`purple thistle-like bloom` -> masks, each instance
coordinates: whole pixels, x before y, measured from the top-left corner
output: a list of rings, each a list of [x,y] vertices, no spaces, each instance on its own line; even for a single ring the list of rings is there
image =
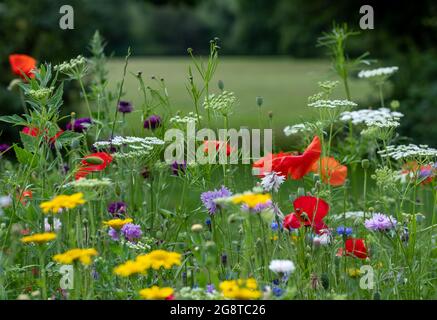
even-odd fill
[[[3,153],[10,148],[10,145],[6,144],[0,144],[0,153]]]
[[[397,222],[395,218],[391,216],[387,216],[383,214],[379,213],[374,213],[371,219],[366,219],[364,224],[367,229],[374,231],[386,231],[392,229],[396,227]]]
[[[186,166],[187,166],[185,161],[181,162],[183,163],[179,163],[176,161],[172,163],[171,168],[174,176],[175,175],[179,175],[181,173],[185,172]]]
[[[215,214],[218,208],[219,210],[220,206],[214,201],[219,198],[224,198],[228,197],[232,195],[232,192],[225,187],[223,186],[222,185],[221,189],[217,189],[212,191],[203,192],[201,195],[201,200],[203,204],[210,214]]]
[[[215,289],[215,288],[214,284],[208,284],[206,287],[206,292],[211,294],[214,293]]]
[[[419,177],[422,178],[427,178],[431,177],[433,173],[432,170],[433,169],[421,169],[419,173]]]
[[[126,203],[122,202],[123,201],[119,201],[117,202],[113,202],[108,205],[108,212],[112,214],[114,216],[118,217],[123,214],[126,213],[127,206]]]
[[[131,103],[127,101],[120,101],[118,105],[118,111],[124,114],[127,113],[129,113],[133,111],[133,107],[132,103]]]
[[[241,207],[242,210],[245,211],[253,213],[259,213],[267,209],[271,209],[273,207],[273,203],[269,200],[264,203],[260,203],[255,205],[253,208],[248,208],[250,207],[246,204],[243,204]]]
[[[113,228],[110,228],[108,232],[108,234],[114,241],[118,241],[119,240],[119,236],[120,236],[117,230]]]
[[[67,123],[66,128],[68,130],[77,132],[81,133],[87,130],[90,125],[91,125],[92,121],[90,118],[81,118],[74,120],[72,124],[72,122]]]
[[[131,223],[127,223],[129,224],[125,224],[121,229],[121,233],[124,235],[125,239],[131,242],[134,242],[139,239],[142,235],[141,227],[138,225]]]
[[[151,130],[155,129],[161,125],[161,121],[162,121],[160,116],[156,115],[150,115],[144,122],[144,128],[147,129],[151,129]]]

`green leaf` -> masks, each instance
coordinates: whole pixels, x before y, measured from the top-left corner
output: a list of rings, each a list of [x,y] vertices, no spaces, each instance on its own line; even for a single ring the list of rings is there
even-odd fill
[[[19,133],[20,137],[24,147],[24,149],[28,150],[30,152],[35,152],[38,148],[38,143],[40,139],[39,138],[28,135],[21,132]]]
[[[38,158],[34,157],[34,154],[24,149],[19,147],[16,145],[14,145],[14,149],[18,162],[24,165],[27,165],[34,168],[35,166],[36,168],[37,159]]]
[[[2,116],[0,118],[0,121],[7,122],[5,123],[10,123],[16,126],[17,125],[27,125],[27,122],[20,116],[16,114],[12,115]]]

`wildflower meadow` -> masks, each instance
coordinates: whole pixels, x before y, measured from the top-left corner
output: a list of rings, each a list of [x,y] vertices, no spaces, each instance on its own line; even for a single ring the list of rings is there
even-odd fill
[[[191,102],[191,111],[182,113],[172,101],[172,94],[163,78],[147,74],[147,70],[129,72],[128,65],[135,52],[127,49],[121,74],[110,74],[104,38],[97,31],[82,54],[62,63],[41,62],[25,53],[14,53],[9,56],[10,72],[16,76],[9,86],[15,98],[21,102],[24,112],[0,117],[0,121],[20,130],[20,142],[0,145],[0,299],[63,300],[149,299],[176,300],[363,300],[436,299],[437,150],[426,145],[414,144],[414,137],[405,137],[396,131],[404,119],[398,101],[384,97],[393,78],[402,76],[403,68],[375,62],[367,53],[353,60],[347,53],[347,44],[351,37],[361,37],[343,25],[336,25],[314,41],[329,54],[336,79],[328,80],[321,74],[317,89],[300,108],[310,110],[311,119],[279,128],[283,143],[277,144],[278,132],[273,115],[266,110],[262,91],[253,98],[252,117],[256,117],[257,127],[236,127],[233,117],[241,115],[239,93],[214,75],[220,67],[221,41],[216,38],[205,44],[210,54],[199,56],[194,48],[187,51],[190,61],[186,68],[186,94]],[[350,81],[366,82],[378,98],[372,105],[364,105],[351,94]],[[64,113],[64,90],[67,86],[76,88],[82,98],[75,112]],[[124,83],[127,78],[136,80],[136,87],[127,88]],[[126,98],[127,93],[138,95],[138,104]]]

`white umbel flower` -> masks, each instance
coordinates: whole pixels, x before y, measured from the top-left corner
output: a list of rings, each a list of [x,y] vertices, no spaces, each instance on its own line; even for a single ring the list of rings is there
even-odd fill
[[[363,70],[358,73],[358,77],[361,78],[367,78],[382,77],[386,77],[391,75],[399,70],[400,69],[396,66],[391,66],[393,67],[385,67],[369,70]]]
[[[420,158],[418,159],[427,158],[437,158],[437,149],[431,148],[426,145],[420,145],[418,146],[414,144],[410,144],[408,145],[401,145],[395,146],[393,145],[387,146],[386,150],[382,150],[378,152],[382,157],[390,157],[396,160],[407,159],[416,158],[414,159]]]
[[[120,147],[120,151],[113,154],[114,158],[129,159],[138,158],[147,156],[151,154],[154,150],[156,146],[164,145],[162,144],[166,143],[162,140],[155,137],[136,137],[130,136],[126,137],[116,136],[112,140],[106,141],[98,141],[93,144],[94,147],[98,149],[113,147]]]
[[[279,189],[281,184],[285,181],[285,177],[280,175],[273,171],[268,173],[262,178],[261,183],[262,188],[263,186],[264,191],[271,192],[269,191],[273,190],[277,193]]]
[[[380,108],[375,110],[371,109],[363,109],[355,111],[348,111],[341,113],[340,118],[341,121],[347,122],[351,121],[355,125],[364,124],[371,127],[374,123],[377,127],[381,124],[384,125],[392,123],[392,124],[397,123],[400,118],[404,116],[401,112],[392,111],[387,108]]]
[[[293,272],[295,270],[295,266],[293,262],[290,260],[272,260],[270,263],[269,268],[272,272],[285,274],[289,274]]]
[[[357,106],[357,104],[351,101],[345,99],[343,100],[329,100],[321,99],[316,101],[315,101],[308,104],[309,107],[320,108],[338,108],[342,107],[345,108],[349,108]]]

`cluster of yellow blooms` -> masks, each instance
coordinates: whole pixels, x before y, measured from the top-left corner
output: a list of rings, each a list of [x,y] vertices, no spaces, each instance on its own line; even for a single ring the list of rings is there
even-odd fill
[[[349,268],[348,270],[347,268],[347,272],[350,277],[355,278],[359,277],[361,274],[361,273],[360,269],[353,268]]]
[[[91,262],[91,257],[99,255],[98,254],[98,252],[93,248],[84,249],[76,248],[77,249],[72,249],[65,252],[61,254],[58,254],[53,257],[53,260],[61,264],[71,264],[76,261],[78,261],[84,265],[89,265]]]
[[[40,203],[40,207],[45,214],[51,212],[56,214],[62,209],[72,209],[79,205],[83,204],[86,202],[83,198],[83,193],[75,193],[71,195],[60,195],[53,198],[52,200]]]
[[[271,200],[271,195],[269,194],[247,192],[247,193],[240,194],[236,195],[231,198],[231,202],[235,204],[245,204],[248,208],[252,209],[256,207],[257,205],[266,204],[270,202]]]
[[[51,232],[47,232],[49,233],[39,233],[24,237],[21,240],[22,243],[33,243],[42,244],[53,240],[56,239],[56,234]]]
[[[167,287],[159,288],[158,286],[154,286],[150,288],[143,289],[139,292],[140,296],[144,299],[151,300],[163,300],[169,298],[174,292],[174,291],[171,287]]]
[[[127,218],[129,219],[113,219],[108,221],[104,221],[103,224],[117,230],[121,229],[124,225],[129,223],[133,222],[133,219]]]
[[[234,299],[246,300],[253,299],[257,299],[261,297],[261,291],[258,290],[258,286],[256,280],[252,278],[246,280],[242,279],[234,280],[229,280],[221,282],[219,287],[222,293],[225,298]]]
[[[140,274],[145,273],[149,269],[159,270],[161,267],[165,269],[169,269],[175,265],[181,265],[181,254],[174,252],[170,252],[163,250],[155,250],[147,254],[137,256],[135,260],[130,260],[114,268],[114,273],[120,276],[127,277],[134,274]]]

